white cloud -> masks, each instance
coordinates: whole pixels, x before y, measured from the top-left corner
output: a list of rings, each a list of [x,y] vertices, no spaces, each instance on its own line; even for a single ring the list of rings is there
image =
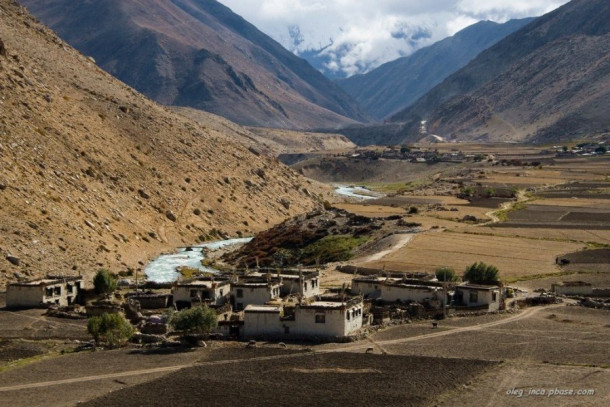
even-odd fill
[[[369,70],[383,63],[408,54],[454,33],[480,20],[503,22],[509,19],[541,15],[567,2],[568,0],[353,0],[218,0],[224,4],[292,51],[298,54],[307,51],[324,49],[321,54],[327,59],[326,69],[341,71],[349,75]]]

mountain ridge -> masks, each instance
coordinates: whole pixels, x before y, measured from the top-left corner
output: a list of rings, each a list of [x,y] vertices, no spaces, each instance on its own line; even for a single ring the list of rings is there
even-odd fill
[[[226,7],[214,0],[144,0],[136,2],[126,2],[115,0],[102,0],[95,2],[73,2],[69,0],[21,0],[34,15],[57,31],[66,40],[87,55],[93,56],[101,67],[155,100],[164,104],[198,108],[226,117],[241,124],[287,128],[307,128],[325,126],[336,127],[352,123],[369,121],[370,117],[337,85],[328,80],[304,60],[294,55]]]
[[[429,46],[420,49],[411,55],[387,63],[365,74],[357,75],[336,81],[342,88],[359,102],[377,119],[383,119],[407,107],[418,99],[448,76],[464,66],[479,53],[516,30],[531,22],[534,18],[528,18],[517,20],[510,20],[504,24],[500,24],[489,21],[482,21],[474,24],[460,31],[454,35]]]
[[[588,119],[575,119],[573,115],[582,115],[587,113],[579,110],[579,103],[576,99],[572,107],[568,99],[563,99],[561,112],[555,114],[555,122],[545,117],[552,112],[551,102],[559,97],[559,93],[579,93],[570,86],[580,84],[577,60],[572,60],[573,70],[565,69],[563,73],[572,79],[564,83],[565,88],[553,87],[555,94],[549,94],[546,100],[538,99],[537,118],[520,120],[516,111],[509,117],[502,117],[505,110],[501,105],[507,101],[498,97],[493,101],[483,94],[486,85],[495,84],[494,94],[511,93],[514,88],[529,92],[532,86],[528,81],[536,76],[535,63],[528,74],[523,72],[526,67],[523,62],[533,55],[545,56],[550,64],[565,66],[571,54],[561,51],[560,42],[570,38],[587,37],[602,37],[610,32],[610,3],[599,0],[573,0],[563,6],[539,18],[500,41],[480,54],[466,66],[447,78],[408,108],[392,117],[393,121],[407,123],[403,134],[415,135],[420,120],[429,120],[431,132],[440,131],[447,135],[459,138],[490,140],[494,139],[539,141],[555,139],[562,120],[570,122],[571,130],[563,139],[578,137],[586,130],[590,134],[605,130],[608,126],[603,118],[608,113],[602,109]],[[489,120],[480,120],[478,125],[461,120],[455,115],[478,115],[476,106],[465,110],[468,98],[486,101],[488,119],[509,120],[500,128],[494,129]],[[509,83],[500,79],[502,75],[509,75],[513,69],[520,69],[521,74],[518,82]],[[607,60],[602,48],[595,64],[605,73]],[[513,108],[522,109],[521,114],[525,117],[532,108],[522,104]],[[585,126],[591,118],[599,124],[595,127]],[[598,82],[605,92],[609,92],[606,82]],[[506,133],[506,129],[511,127],[516,130]],[[492,127],[489,131],[483,130],[485,126]],[[576,121],[585,127],[579,129]]]

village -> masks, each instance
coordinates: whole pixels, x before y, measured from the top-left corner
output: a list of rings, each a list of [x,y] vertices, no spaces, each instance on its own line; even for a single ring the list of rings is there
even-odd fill
[[[196,331],[199,339],[255,341],[281,341],[342,342],[362,339],[372,330],[399,323],[410,323],[415,320],[429,320],[434,329],[442,319],[456,315],[481,315],[487,313],[514,312],[520,292],[509,286],[451,281],[440,281],[434,273],[401,273],[343,265],[338,267],[341,272],[352,274],[351,284],[338,288],[321,289],[323,278],[317,269],[259,269],[234,271],[179,280],[170,284],[134,284],[124,279],[116,290],[110,289],[100,294],[91,289],[85,289],[86,283],[82,277],[49,276],[44,279],[18,282],[8,285],[6,295],[6,309],[44,308],[49,316],[81,319],[110,314],[124,314],[136,329],[132,340],[137,343],[180,346],[180,342],[172,342],[171,337],[178,333],[172,332],[168,315],[187,309],[202,307],[213,310],[216,320],[209,331]],[[608,289],[596,289],[585,283],[564,283],[554,285],[551,293],[543,292],[527,299],[521,298],[523,305],[551,304],[559,301],[556,296],[608,297]]]

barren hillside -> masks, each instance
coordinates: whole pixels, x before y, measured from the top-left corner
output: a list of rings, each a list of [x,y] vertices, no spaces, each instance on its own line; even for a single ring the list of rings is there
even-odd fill
[[[309,210],[315,206],[313,195],[317,187],[287,168],[230,141],[232,130],[218,131],[211,117],[210,127],[192,121],[152,102],[98,68],[92,61],[70,47],[11,0],[0,0],[0,162],[0,286],[20,275],[32,276],[48,273],[92,273],[102,266],[117,271],[142,266],[147,259],[173,247],[225,235],[249,234],[292,215]]]

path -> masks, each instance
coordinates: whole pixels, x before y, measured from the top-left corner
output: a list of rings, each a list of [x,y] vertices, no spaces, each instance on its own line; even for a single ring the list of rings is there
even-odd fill
[[[516,201],[511,201],[502,203],[499,209],[495,209],[491,211],[485,213],[485,216],[489,217],[491,220],[487,222],[477,224],[476,226],[485,226],[490,224],[497,223],[501,222],[500,218],[495,214],[504,211],[508,211],[516,205],[520,203],[524,203],[533,199],[533,198],[526,195],[524,191],[520,190],[516,194]]]
[[[358,263],[364,263],[371,262],[379,260],[388,255],[398,250],[407,245],[410,240],[415,236],[415,233],[410,233],[408,234],[403,234],[399,235],[400,237],[396,243],[390,248],[365,257],[354,259],[353,262]]]
[[[107,379],[115,379],[123,377],[135,376],[159,373],[171,372],[194,366],[204,366],[221,365],[246,362],[251,361],[272,360],[286,358],[305,357],[318,354],[355,351],[370,348],[370,342],[363,341],[352,345],[347,345],[335,348],[323,349],[316,350],[312,352],[299,353],[242,359],[237,359],[208,362],[195,362],[191,364],[186,364],[148,369],[136,370],[99,375],[86,376],[60,380],[31,383],[4,387],[0,387],[0,393],[4,392],[37,388]],[[393,345],[441,337],[469,331],[475,331],[491,327],[512,323],[516,321],[531,317],[542,310],[546,310],[563,305],[559,304],[545,307],[530,308],[516,315],[497,321],[465,327],[454,328],[443,331],[411,337],[392,340],[375,341],[374,344],[384,351],[383,345]]]

